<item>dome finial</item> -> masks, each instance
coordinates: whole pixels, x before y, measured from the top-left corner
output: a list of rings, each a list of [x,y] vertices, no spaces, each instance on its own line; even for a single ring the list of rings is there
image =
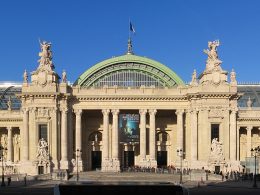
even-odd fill
[[[128,45],[127,54],[135,54],[133,52],[132,45],[132,41],[130,37],[128,40]]]

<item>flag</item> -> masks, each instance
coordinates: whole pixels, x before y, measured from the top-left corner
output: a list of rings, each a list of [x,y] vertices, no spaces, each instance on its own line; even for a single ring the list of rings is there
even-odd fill
[[[135,33],[135,31],[134,27],[131,22],[130,20],[130,31],[134,33]]]

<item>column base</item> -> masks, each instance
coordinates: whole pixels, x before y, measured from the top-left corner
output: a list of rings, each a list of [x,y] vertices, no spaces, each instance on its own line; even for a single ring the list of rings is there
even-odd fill
[[[32,175],[36,175],[37,173],[35,169],[35,167],[31,161],[21,161],[20,164],[20,168],[19,172],[22,174]]]
[[[119,172],[120,170],[120,161],[117,159],[104,159],[103,161],[102,159],[102,164],[101,171],[104,172]]]
[[[147,162],[149,163],[149,167],[153,168],[157,168],[157,161],[155,159],[151,159]]]
[[[78,166],[76,162],[74,169],[73,167],[73,172],[76,173],[78,168],[78,172],[82,172],[83,170],[83,162],[84,161],[80,160],[78,162]]]
[[[145,159],[141,159],[138,164],[139,164],[140,167],[149,167],[150,166],[150,162]]]
[[[60,169],[67,169],[65,170],[69,169],[69,164],[68,160],[61,160],[60,163]]]

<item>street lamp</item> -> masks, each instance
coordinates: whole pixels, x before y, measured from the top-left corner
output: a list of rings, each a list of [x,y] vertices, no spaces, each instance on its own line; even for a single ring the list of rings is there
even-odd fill
[[[77,183],[79,180],[79,174],[78,167],[79,169],[78,165],[79,161],[79,157],[81,156],[82,151],[79,149],[77,149],[76,152],[76,162],[77,170],[76,168],[77,174],[77,178],[76,176]]]
[[[253,187],[256,188],[257,188],[256,177],[256,158],[260,153],[260,146],[256,147],[251,149],[251,154],[254,158],[255,162],[255,167],[254,180]]]
[[[2,146],[0,146],[0,152],[2,164],[2,179],[1,186],[5,187],[3,186],[5,186],[4,175],[4,150],[7,150],[7,148],[5,148]]]
[[[181,149],[177,149],[177,154],[180,158],[180,184],[182,184],[182,165],[183,155],[184,153],[182,149],[180,148]]]

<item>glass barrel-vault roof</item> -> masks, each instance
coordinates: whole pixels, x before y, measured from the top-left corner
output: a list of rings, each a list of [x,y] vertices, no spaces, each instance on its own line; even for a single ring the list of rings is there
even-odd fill
[[[0,110],[7,110],[8,108],[8,102],[10,98],[11,100],[11,109],[14,110],[19,110],[21,106],[21,101],[17,98],[15,94],[17,94],[21,93],[22,88],[20,83],[8,82],[0,82]]]
[[[245,85],[238,85],[238,92],[243,94],[241,98],[238,101],[238,106],[241,107],[247,107],[247,102],[249,98],[249,96],[252,102],[252,107],[260,107],[260,84],[253,85],[249,85],[243,84]]]
[[[76,81],[73,85],[78,85],[82,87],[94,87],[113,86],[115,85],[119,87],[139,87],[143,85],[145,86],[166,87],[175,87],[179,85],[183,85],[184,83],[178,75],[166,66],[154,60],[144,57],[137,56],[137,55],[128,54],[121,56],[112,58],[103,61],[93,66],[89,69],[84,72]]]

